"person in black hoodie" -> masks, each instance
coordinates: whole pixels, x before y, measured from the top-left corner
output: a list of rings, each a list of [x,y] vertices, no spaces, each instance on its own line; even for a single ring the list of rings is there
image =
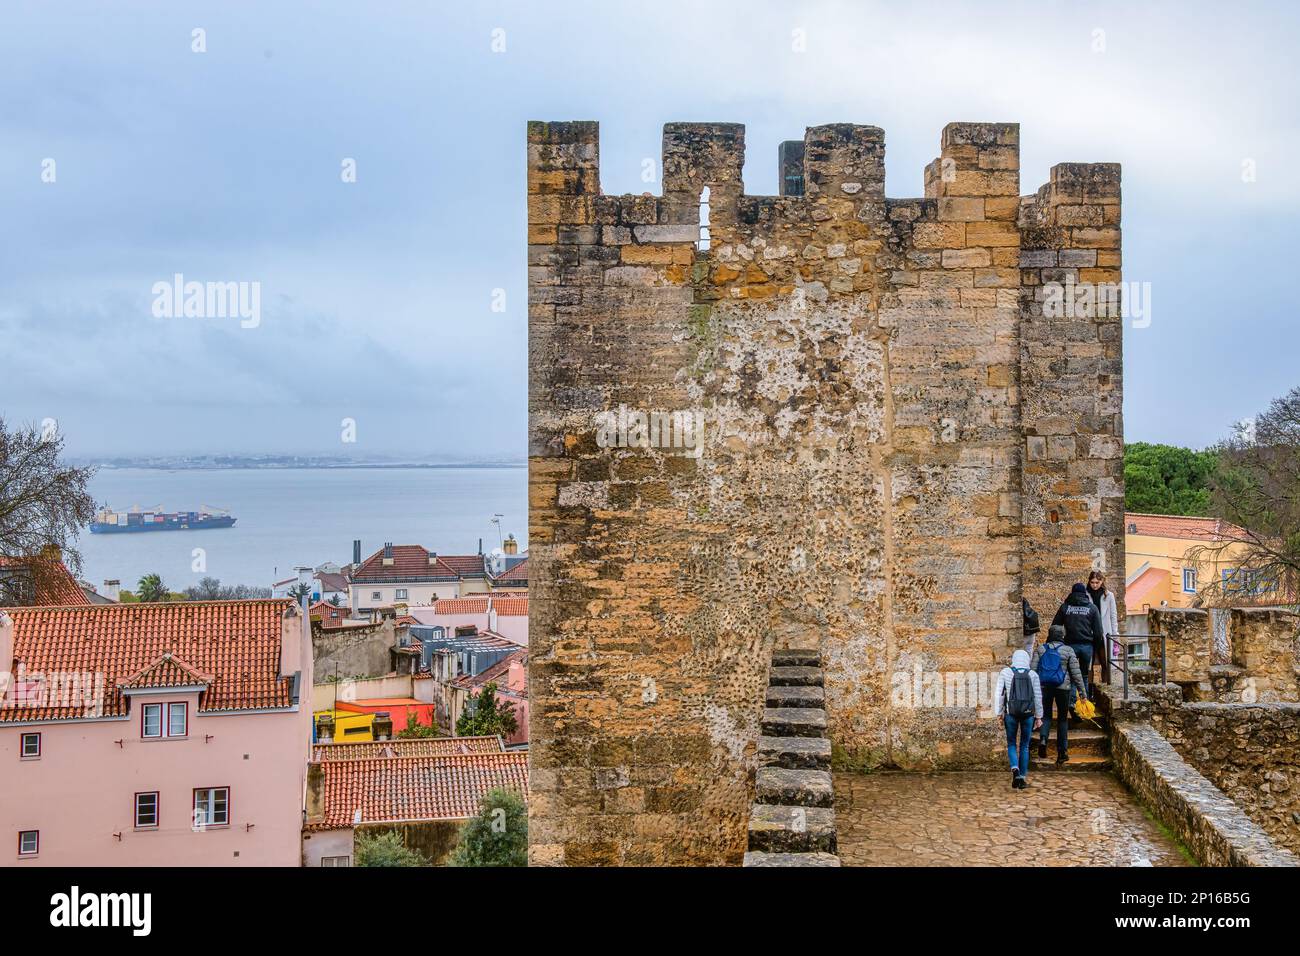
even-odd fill
[[[1091,684],[1091,666],[1094,659],[1099,657],[1102,662],[1103,682],[1109,683],[1109,664],[1105,650],[1105,629],[1098,607],[1088,595],[1086,586],[1082,583],[1076,583],[1054,617],[1052,624],[1064,626],[1066,634],[1065,641],[1074,651],[1078,658],[1086,683]]]

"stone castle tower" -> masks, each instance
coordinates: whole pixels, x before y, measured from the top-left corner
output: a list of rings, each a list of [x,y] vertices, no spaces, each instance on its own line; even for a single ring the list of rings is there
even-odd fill
[[[1021,595],[1049,621],[1064,593],[1094,565],[1123,583],[1122,319],[1115,314],[1060,316],[1042,307],[1051,283],[1120,283],[1120,178],[1117,164],[1059,164],[1036,194],[1020,196],[1018,125],[955,122],[943,129],[940,156],[926,170],[924,199],[884,197],[884,132],[872,126],[818,126],[780,149],[782,196],[743,193],[744,126],[670,123],[663,131],[662,196],[601,195],[596,122],[537,123],[528,125],[530,547],[531,857],[536,864],[735,863],[743,852],[768,654],[775,647],[819,646],[827,663],[827,710],[840,766],[994,766],[1001,731],[974,706],[920,706],[903,696],[927,674],[994,673],[1022,643]],[[672,414],[704,423],[697,442],[666,441]],[[648,448],[634,425],[639,413],[658,422]]]

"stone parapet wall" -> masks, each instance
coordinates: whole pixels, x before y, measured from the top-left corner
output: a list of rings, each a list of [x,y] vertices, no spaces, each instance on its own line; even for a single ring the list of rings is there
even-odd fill
[[[1300,615],[1288,611],[1238,608],[1232,610],[1229,625],[1229,638],[1233,664],[1241,668],[1252,681],[1254,699],[1258,701],[1300,701]]]
[[[1112,758],[1117,775],[1179,839],[1203,866],[1298,866],[1300,861],[1290,852],[1275,845],[1266,832],[1204,776],[1181,757],[1175,748],[1149,723],[1122,721],[1113,723]]]

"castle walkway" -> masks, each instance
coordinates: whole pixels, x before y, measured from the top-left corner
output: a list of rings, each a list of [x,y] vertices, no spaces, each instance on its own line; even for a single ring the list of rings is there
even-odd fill
[[[1043,772],[1030,774],[1030,787],[1022,792],[1010,789],[1008,772],[952,772],[930,773],[882,772],[863,774],[837,771],[834,775],[839,854],[845,866],[1001,866],[1182,866],[1190,863],[1173,840],[1150,819],[1129,791],[1109,772]]]

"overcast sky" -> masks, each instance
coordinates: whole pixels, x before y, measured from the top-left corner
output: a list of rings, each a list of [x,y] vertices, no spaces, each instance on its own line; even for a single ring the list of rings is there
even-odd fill
[[[776,144],[828,121],[879,125],[886,131],[888,195],[921,196],[923,166],[937,154],[941,127],[954,119],[1021,123],[1023,194],[1036,190],[1056,161],[1117,161],[1123,163],[1125,280],[1151,283],[1151,326],[1125,329],[1127,438],[1204,446],[1300,382],[1294,300],[1300,199],[1296,15],[1289,4],[947,4],[627,2],[494,3],[215,2],[3,2],[0,22],[0,413],[12,421],[57,419],[73,454],[269,452],[521,457],[526,447],[525,122],[529,119],[598,119],[605,192],[643,192],[642,159],[657,159],[665,121],[739,121],[747,125],[746,191],[776,193]],[[152,285],[178,272],[188,280],[260,282],[261,324],[249,329],[235,319],[154,317]],[[341,443],[342,418],[355,419],[357,444]],[[341,181],[346,159],[356,160],[356,183]],[[494,289],[504,289],[504,311],[492,311]],[[207,52],[192,51],[200,27]]]

